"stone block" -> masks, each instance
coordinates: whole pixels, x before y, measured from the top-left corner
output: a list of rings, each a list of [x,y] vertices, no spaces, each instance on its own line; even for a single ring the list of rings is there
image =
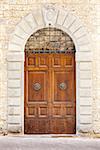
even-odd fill
[[[8,115],[8,124],[21,124],[21,116],[17,115],[19,116],[15,115]]]
[[[42,9],[43,13],[43,19],[46,25],[47,26],[51,25],[55,25],[57,20],[58,12],[58,10],[54,8],[52,8],[46,7],[48,8],[45,7]]]
[[[8,79],[20,79],[21,77],[21,71],[8,71]]]
[[[77,39],[85,35],[87,35],[87,31],[86,31],[85,27],[82,27],[80,28],[74,32],[74,35],[76,39]]]
[[[21,124],[15,124],[17,125],[12,124],[8,124],[8,132],[15,133],[20,133],[22,130]]]
[[[16,62],[14,63],[19,62],[24,60],[24,53],[21,52],[17,53],[19,52],[15,52],[13,53],[9,52],[7,56],[7,60],[11,62]]]
[[[31,27],[33,29],[37,27],[37,24],[32,14],[28,14],[25,18],[25,19]]]
[[[79,29],[81,26],[82,28],[81,21],[77,19],[76,19],[74,23],[70,26],[69,30],[73,33]]]
[[[80,87],[83,88],[91,88],[92,86],[92,80],[90,79],[86,79],[82,80],[81,78],[80,83]]]
[[[68,14],[63,25],[65,28],[70,28],[73,23],[76,19],[76,17],[71,14]]]
[[[18,71],[22,69],[21,68],[22,63],[20,62],[8,62],[8,67],[6,68],[10,71]],[[13,73],[14,72],[12,72],[12,73]]]
[[[35,19],[38,26],[44,26],[44,22],[41,8],[39,10],[38,7],[35,11],[34,10],[32,14]]]
[[[80,124],[92,124],[92,115],[81,115],[80,118]]]
[[[64,10],[59,10],[58,14],[57,23],[58,25],[62,25],[64,23],[65,19],[68,14],[68,12]]]
[[[88,62],[93,60],[92,53],[93,52],[76,52],[76,61],[85,62],[87,61]]]
[[[21,89],[19,88],[11,89],[13,88],[8,88],[8,96],[11,97],[20,97],[21,95]]]
[[[8,49],[10,51],[22,51],[22,47],[13,43],[10,43]]]
[[[92,107],[90,106],[80,106],[80,116],[83,115],[92,115]]]
[[[8,106],[20,106],[21,104],[21,97],[8,97]]]
[[[8,80],[8,88],[17,88],[21,87],[21,81],[19,80],[10,80],[12,79]]]
[[[90,124],[80,124],[79,132],[82,133],[88,133],[92,131],[92,124],[88,123]]]
[[[85,97],[81,97],[80,100],[80,106],[92,106],[92,98],[88,97],[90,98],[87,97],[83,98]]]
[[[80,70],[85,71],[91,71],[92,69],[92,63],[90,62],[80,62],[79,67]]]
[[[26,39],[24,38],[28,37],[28,33],[27,33],[19,26],[17,26],[14,33],[15,35],[19,35],[21,38]]]
[[[18,106],[14,107],[16,106],[11,107],[13,106],[9,106],[8,109],[8,115],[20,115],[21,113],[21,108]]]
[[[9,3],[10,4],[16,4],[16,0],[10,0]]]
[[[21,27],[24,31],[25,32],[28,34],[32,32],[32,28],[31,27],[27,22],[26,20],[22,19],[20,23],[19,22],[19,27]],[[19,34],[19,36],[20,36],[20,35]]]
[[[19,36],[21,35],[14,35],[11,40],[11,43],[15,43],[16,45],[19,44],[17,45],[22,45],[23,42],[24,44],[24,39]]]
[[[85,36],[81,36],[81,37],[77,39],[77,42],[79,46],[81,45],[85,45],[89,44],[89,39],[87,35],[83,35]]]
[[[91,97],[92,96],[92,92],[91,88],[80,88],[79,92],[80,90],[80,97]]]
[[[92,48],[91,48],[90,44],[85,44],[87,45],[82,45],[78,46],[79,51],[86,52],[91,51]]]
[[[80,71],[80,79],[92,79],[92,71]]]

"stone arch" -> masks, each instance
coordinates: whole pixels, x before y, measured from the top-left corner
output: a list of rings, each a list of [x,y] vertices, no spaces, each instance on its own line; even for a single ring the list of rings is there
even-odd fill
[[[77,17],[70,13],[71,12],[63,9],[65,8],[57,7],[53,6],[48,4],[49,5],[43,6],[38,10],[34,10],[29,14],[22,19],[16,26],[15,31],[13,32],[9,42],[8,55],[7,54],[8,68],[8,131],[11,132],[23,132],[24,130],[24,50],[25,44],[30,35],[35,32],[39,29],[50,26],[58,28],[60,29],[67,33],[73,40],[76,48],[76,58],[75,56],[76,62],[76,101],[77,109],[76,107],[77,113],[76,117],[77,119],[76,130],[77,132],[81,131],[86,132],[91,130],[92,120],[92,83],[91,79],[92,63],[92,58],[90,44],[88,33],[85,28]]]

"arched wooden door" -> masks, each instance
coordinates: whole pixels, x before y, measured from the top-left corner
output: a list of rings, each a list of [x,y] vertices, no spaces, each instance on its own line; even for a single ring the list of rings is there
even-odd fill
[[[75,133],[75,122],[76,112],[75,105],[76,107],[75,96],[75,53],[71,51],[70,51],[66,53],[52,51],[53,52],[46,52],[50,50],[45,50],[45,52],[43,53],[38,53],[37,50],[32,53],[26,53],[25,56],[25,108],[25,133],[30,134],[60,134],[71,133]]]

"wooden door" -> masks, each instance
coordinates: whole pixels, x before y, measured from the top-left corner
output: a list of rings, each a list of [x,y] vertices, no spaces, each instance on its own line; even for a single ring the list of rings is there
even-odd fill
[[[25,111],[25,133],[30,134],[47,134],[45,133],[52,134],[60,134],[71,133],[75,133],[75,119],[76,115],[75,106],[75,64],[74,53],[62,54],[31,54],[25,58]]]

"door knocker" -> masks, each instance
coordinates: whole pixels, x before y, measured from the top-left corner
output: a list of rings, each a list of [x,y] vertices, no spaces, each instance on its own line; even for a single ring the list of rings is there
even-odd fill
[[[65,90],[67,87],[66,83],[63,82],[59,84],[59,88],[62,90]]]
[[[33,85],[33,89],[37,91],[38,91],[42,88],[41,87],[40,83],[34,83]]]

